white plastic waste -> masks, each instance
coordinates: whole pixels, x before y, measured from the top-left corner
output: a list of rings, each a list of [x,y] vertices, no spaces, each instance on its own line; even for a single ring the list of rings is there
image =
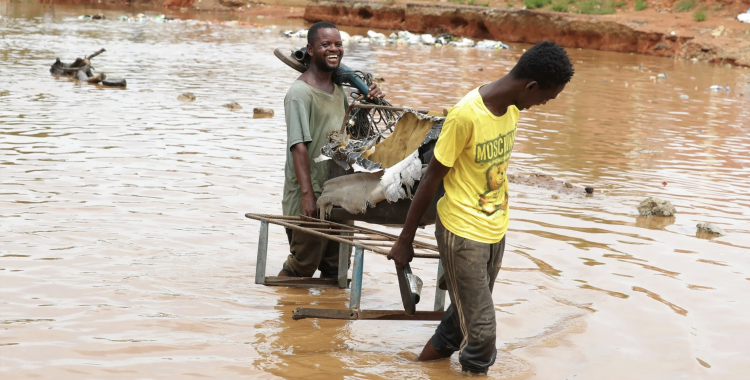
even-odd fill
[[[342,42],[348,42],[350,39],[351,41],[351,37],[347,32],[341,31],[340,31],[340,35],[342,40]]]
[[[479,41],[476,45],[477,48],[486,49],[509,49],[509,47],[501,42],[500,41],[488,40]]]
[[[737,16],[737,19],[742,22],[746,23],[750,23],[750,8],[747,13],[744,13]]]
[[[370,29],[367,33],[367,35],[370,39],[374,40],[385,39],[386,37],[383,33],[375,32],[371,30]]]
[[[470,39],[466,38],[464,38],[460,41],[453,41],[449,43],[450,46],[463,47],[474,47],[475,45],[474,41]]]
[[[422,43],[428,45],[433,45],[435,42],[435,38],[430,34],[422,34],[420,38]]]

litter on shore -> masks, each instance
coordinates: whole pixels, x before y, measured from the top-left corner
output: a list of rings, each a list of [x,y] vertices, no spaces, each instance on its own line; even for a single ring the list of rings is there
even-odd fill
[[[361,35],[356,35],[352,36],[343,31],[340,31],[342,41],[346,43],[351,42],[361,44],[373,44],[383,46],[390,44],[395,45],[422,45],[440,47],[444,46],[465,47],[494,50],[505,49],[511,49],[508,45],[499,41],[491,40],[483,40],[476,42],[473,39],[455,36],[451,34],[445,33],[435,36],[428,34],[418,34],[407,31],[394,32],[387,36],[385,34],[369,30],[365,36]],[[291,38],[306,38],[308,31],[303,29],[296,32],[292,30],[281,31],[281,35]]]

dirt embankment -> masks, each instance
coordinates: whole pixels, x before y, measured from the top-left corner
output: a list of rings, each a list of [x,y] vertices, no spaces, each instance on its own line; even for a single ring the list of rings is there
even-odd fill
[[[506,42],[535,43],[542,40],[552,40],[565,47],[593,49],[700,60],[744,66],[750,66],[750,24],[743,24],[728,17],[712,19],[701,23],[694,22],[690,13],[667,13],[650,10],[603,15],[590,15],[471,6],[424,3],[392,3],[373,1],[327,0],[310,0],[305,9],[304,19],[311,22],[328,21],[341,25],[398,30],[425,33],[448,33],[468,37],[500,40]]]

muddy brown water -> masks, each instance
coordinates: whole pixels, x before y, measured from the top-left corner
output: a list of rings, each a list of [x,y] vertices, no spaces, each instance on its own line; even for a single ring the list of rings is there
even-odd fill
[[[235,26],[77,21],[82,8],[57,7],[52,13],[27,5],[0,3],[0,93],[0,152],[0,374],[3,379],[61,378],[445,379],[462,378],[457,358],[428,364],[413,361],[437,324],[433,322],[291,320],[292,310],[299,306],[346,308],[349,291],[264,287],[253,284],[259,223],[243,218],[245,212],[280,213],[285,137],[282,100],[296,74],[272,56],[273,48],[300,44],[277,35],[283,27],[303,28],[299,20],[255,20],[280,25],[267,35],[252,27]],[[513,184],[507,254],[494,293],[498,330],[498,358],[489,375],[490,379],[737,379],[750,374],[750,233],[750,133],[749,70],[625,54],[571,49],[577,76],[557,100],[522,114],[510,171],[519,174],[541,173],[597,189],[592,198]],[[525,45],[507,51],[347,44],[345,64],[384,76],[382,87],[393,104],[440,109],[456,103],[467,90],[507,73]],[[401,307],[393,265],[380,255],[366,254],[362,307],[389,310]],[[68,60],[106,47],[107,51],[93,62],[100,71],[128,79],[127,90],[107,89],[50,76],[47,69],[57,56]],[[637,218],[634,205],[650,194],[673,201],[679,213],[674,219]],[[417,258],[412,268],[426,282],[421,310],[431,309],[437,262]],[[268,273],[278,272],[287,250],[282,228],[271,227]],[[728,235],[714,238],[697,234],[695,224],[704,220],[724,227]],[[274,119],[252,119],[252,107],[273,107]],[[187,90],[197,95],[194,103],[180,103],[176,97]],[[710,92],[709,85],[731,85],[733,92]],[[238,112],[220,106],[234,100],[244,107]],[[649,79],[664,72],[667,79]],[[429,239],[431,227],[420,233]]]

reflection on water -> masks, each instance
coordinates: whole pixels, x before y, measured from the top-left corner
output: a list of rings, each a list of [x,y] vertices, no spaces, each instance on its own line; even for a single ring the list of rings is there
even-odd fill
[[[305,379],[460,378],[457,360],[420,364],[413,361],[435,327],[435,322],[291,320],[291,311],[298,306],[346,308],[347,291],[256,287],[253,277],[258,224],[241,217],[245,212],[280,213],[285,138],[282,99],[295,74],[272,56],[273,48],[302,44],[276,36],[279,29],[304,27],[299,20],[264,19],[279,26],[268,35],[257,27],[77,21],[80,9],[59,7],[47,13],[34,6],[2,2],[0,69],[0,309],[0,372],[4,377],[87,378],[274,378]],[[504,266],[495,288],[499,356],[489,378],[668,379],[734,378],[748,372],[750,263],[749,123],[748,70],[624,54],[571,50],[577,74],[564,93],[549,105],[523,113],[511,168],[518,173],[541,173],[598,189],[592,197],[562,194],[552,200],[550,190],[513,185],[512,220]],[[504,51],[396,46],[347,45],[345,61],[350,67],[368,69],[387,79],[382,85],[392,103],[437,110],[453,105],[466,92],[509,71],[526,45]],[[93,62],[99,71],[129,80],[127,90],[107,89],[50,76],[47,69],[56,57],[69,61],[104,47],[108,51]],[[363,308],[396,309],[400,304],[393,266],[380,255],[366,255]],[[678,212],[676,218],[639,218],[634,207],[648,194],[672,201]],[[282,229],[270,229],[269,270],[278,270],[286,255],[286,239]],[[434,294],[436,262],[416,259],[412,269],[424,280],[426,301]],[[728,235],[700,240],[694,226],[703,220],[721,226]],[[273,107],[276,118],[252,119],[252,107]],[[176,97],[187,90],[197,95],[194,103],[180,103]],[[709,85],[729,83],[734,92],[709,92]],[[220,107],[233,100],[244,107],[238,112]],[[667,80],[649,78],[667,72]]]

